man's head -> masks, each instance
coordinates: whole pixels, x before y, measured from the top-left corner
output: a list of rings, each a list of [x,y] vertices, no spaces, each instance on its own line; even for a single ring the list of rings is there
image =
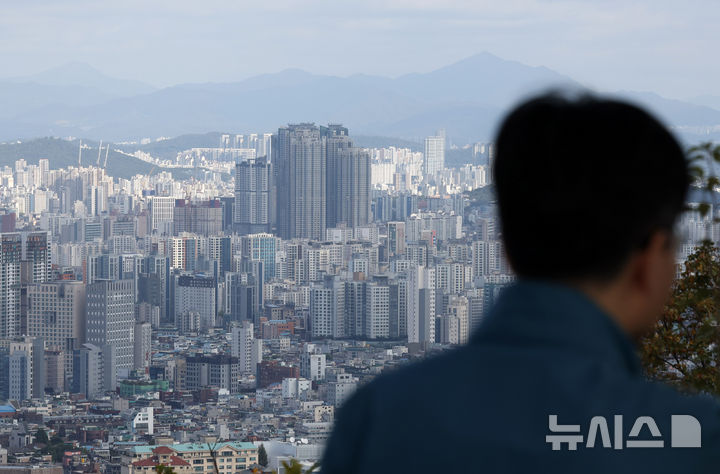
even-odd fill
[[[506,253],[515,272],[522,278],[545,279],[569,282],[593,292],[612,291],[616,298],[624,299],[622,308],[606,308],[631,313],[623,317],[635,319],[625,327],[631,332],[638,332],[655,320],[667,295],[674,271],[673,225],[684,207],[689,180],[687,164],[681,147],[664,126],[646,112],[627,103],[587,96],[572,98],[559,95],[545,95],[521,104],[505,118],[496,140],[496,158],[493,170]],[[603,302],[608,306],[620,304]]]

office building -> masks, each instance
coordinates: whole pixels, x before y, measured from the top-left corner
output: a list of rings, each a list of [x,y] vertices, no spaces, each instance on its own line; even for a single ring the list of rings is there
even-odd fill
[[[66,382],[72,379],[66,375],[68,372],[72,375],[72,351],[69,358],[67,352],[56,350],[45,350],[45,362],[46,376],[45,389],[49,389],[54,393],[61,393],[65,391],[66,387]],[[67,368],[69,365],[69,371]]]
[[[174,276],[174,308],[176,320],[176,324],[180,326],[180,318],[188,314],[196,314],[199,318],[199,330],[206,330],[215,326],[216,312],[216,288],[217,286],[215,277],[205,274],[181,274]]]
[[[198,390],[203,388],[212,387],[220,389],[224,389],[232,393],[237,393],[238,389],[239,369],[238,357],[217,354],[210,356],[200,355],[186,358],[186,371],[185,384],[187,390]]]
[[[86,327],[86,287],[84,283],[77,281],[55,281],[57,282],[40,283],[29,285],[27,295],[28,335],[44,339],[45,347],[50,351],[60,351],[65,354],[70,354],[85,341]],[[72,357],[64,357],[65,365],[62,372],[68,380],[72,375]]]
[[[220,200],[216,199],[212,199],[207,201],[193,202],[186,199],[176,199],[173,210],[173,223],[174,235],[179,235],[184,232],[207,236],[215,235],[222,232],[222,206]]]
[[[114,346],[106,345],[101,348],[93,344],[87,343],[73,351],[73,376],[71,388],[72,392],[83,394],[89,401],[104,396],[105,392],[115,390],[116,386],[115,353]]]
[[[0,340],[0,399],[24,401],[33,398],[41,398],[44,394],[46,378],[45,353],[43,339],[25,336],[23,337]]]
[[[94,283],[87,285],[87,307],[86,342],[104,350],[104,346],[112,346],[115,353],[114,366],[118,377],[126,378],[134,367],[134,343],[135,313],[134,309],[135,295],[135,281],[126,279],[117,281],[105,280],[99,280]]]

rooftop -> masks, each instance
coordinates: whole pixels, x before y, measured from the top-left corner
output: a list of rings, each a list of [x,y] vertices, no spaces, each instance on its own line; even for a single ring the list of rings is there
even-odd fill
[[[164,445],[177,452],[187,452],[208,450],[212,443],[184,443],[180,444]],[[253,443],[245,442],[217,442],[213,447],[216,451],[221,449],[228,448],[239,450],[247,450],[258,449]],[[136,454],[152,454],[154,450],[158,449],[158,445],[143,445],[139,446],[134,446],[132,451]]]

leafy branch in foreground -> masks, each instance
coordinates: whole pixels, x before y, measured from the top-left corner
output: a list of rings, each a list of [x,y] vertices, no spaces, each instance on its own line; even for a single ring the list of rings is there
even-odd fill
[[[720,395],[720,250],[710,242],[705,242],[687,259],[684,270],[674,285],[672,295],[659,321],[652,332],[643,339],[641,345],[641,356],[647,375],[651,378],[667,382],[684,391],[693,392],[702,392]]]
[[[320,466],[318,461],[306,470],[303,470],[303,466],[294,458],[289,461],[282,461],[283,473],[292,474],[296,474],[311,473],[316,471]]]
[[[703,201],[696,204],[689,209],[698,211],[704,218],[717,203],[715,198],[718,188],[720,188],[720,178],[717,174],[717,167],[720,166],[720,145],[715,145],[711,142],[705,142],[690,148],[687,153],[687,158],[690,174],[691,184],[705,194],[710,197],[712,202]]]

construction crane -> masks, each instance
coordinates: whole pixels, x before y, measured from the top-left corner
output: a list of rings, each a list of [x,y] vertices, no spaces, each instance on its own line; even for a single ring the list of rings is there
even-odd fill
[[[109,143],[106,148],[106,154],[105,156],[103,168],[105,169],[107,168],[107,164],[109,151],[109,145],[110,147]]]
[[[98,154],[96,164],[97,168],[98,167],[100,166],[100,162],[102,147],[102,141],[101,139],[98,149]]]

